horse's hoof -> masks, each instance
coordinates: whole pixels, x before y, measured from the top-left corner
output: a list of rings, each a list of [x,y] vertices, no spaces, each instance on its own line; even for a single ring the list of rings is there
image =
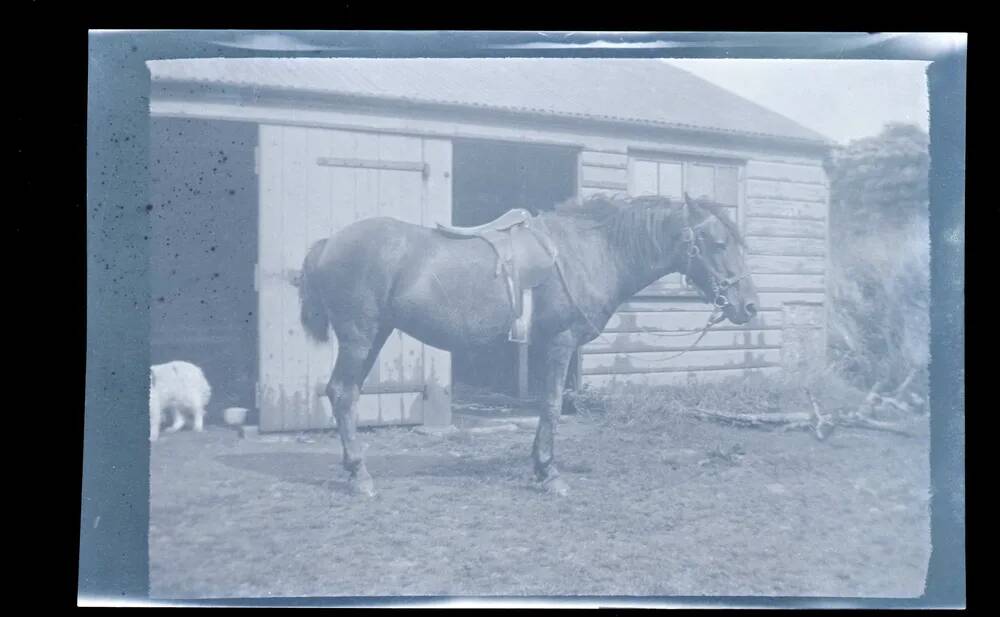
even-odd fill
[[[542,487],[545,492],[561,497],[566,497],[569,493],[569,485],[560,477],[555,477],[542,483]]]
[[[368,498],[376,497],[376,493],[373,480],[370,478],[364,478],[360,479],[352,479],[350,483],[351,492],[356,495]]]

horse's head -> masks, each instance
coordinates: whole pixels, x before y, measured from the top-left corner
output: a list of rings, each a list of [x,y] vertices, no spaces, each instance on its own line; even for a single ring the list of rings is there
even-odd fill
[[[723,316],[735,324],[745,324],[756,315],[758,304],[757,294],[743,256],[743,242],[735,226],[724,214],[692,200],[685,193],[685,218],[688,222],[682,232],[682,245],[680,271],[722,312]]]

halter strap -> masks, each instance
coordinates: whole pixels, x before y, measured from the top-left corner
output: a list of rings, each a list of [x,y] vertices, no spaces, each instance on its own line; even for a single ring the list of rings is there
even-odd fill
[[[529,228],[539,236],[545,236],[545,240],[542,243],[551,256],[563,288],[570,302],[579,314],[581,315],[595,337],[601,335],[602,331],[594,325],[577,301],[570,289],[568,281],[559,258],[559,252],[551,243],[549,239],[549,231],[547,226],[540,216],[534,220],[545,229],[544,234],[538,234],[537,231],[529,226]]]

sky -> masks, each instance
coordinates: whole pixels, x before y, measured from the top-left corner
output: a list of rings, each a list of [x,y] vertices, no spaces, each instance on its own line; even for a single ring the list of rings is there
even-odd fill
[[[887,122],[903,122],[916,124],[927,131],[929,122],[929,107],[925,73],[928,62],[918,61],[854,60],[800,60],[671,59],[663,60],[779,113],[842,144],[855,139],[876,135]]]

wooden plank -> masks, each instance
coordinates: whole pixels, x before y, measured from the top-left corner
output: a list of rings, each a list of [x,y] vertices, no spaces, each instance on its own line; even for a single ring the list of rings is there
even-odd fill
[[[630,332],[655,331],[674,333],[681,331],[699,332],[707,322],[710,310],[706,308],[700,312],[689,311],[685,312],[666,312],[654,310],[645,312],[621,312],[613,314],[605,328],[605,332]],[[751,329],[780,328],[782,324],[782,312],[764,312],[755,316],[746,327]],[[747,328],[736,326],[726,322],[713,326],[712,330],[732,331],[741,332]]]
[[[596,187],[589,187],[581,185],[579,191],[580,197],[584,199],[598,195],[605,195],[609,193],[609,190]]]
[[[782,329],[764,330],[719,330],[711,329],[703,334],[699,330],[686,333],[668,332],[611,333],[605,332],[582,348],[582,354],[622,352],[682,351],[688,349],[697,341],[696,349],[736,349],[781,348]]]
[[[309,182],[308,171],[311,165],[305,158],[308,134],[312,129],[287,126],[283,131],[282,156],[282,173],[284,180],[281,211],[283,228],[282,243],[283,262],[285,270],[300,269],[307,249],[308,235],[308,209],[302,206],[306,203],[306,189]],[[303,430],[309,428],[309,402],[313,396],[308,381],[308,365],[305,333],[299,320],[298,299],[297,290],[289,284],[276,282],[280,286],[283,302],[280,326],[284,339],[282,351],[283,359],[282,385],[285,393],[285,408],[283,417],[282,430]]]
[[[377,171],[371,170],[340,168],[328,168],[329,179],[327,200],[332,234],[363,218],[370,216],[377,208]],[[349,131],[329,131],[329,155],[344,158],[357,157],[369,160],[377,155],[377,143],[372,136]],[[361,394],[356,407],[358,425],[365,425],[377,421],[379,410],[379,396],[375,394]],[[377,381],[377,365],[366,379],[362,386]],[[339,346],[334,340],[331,362],[335,361]]]
[[[594,189],[600,189],[612,191],[619,191],[623,192],[628,190],[628,186],[625,182],[607,181],[584,181],[580,183],[582,187]]]
[[[623,168],[596,167],[585,164],[581,166],[582,178],[582,182],[589,185],[604,182],[609,182],[617,184],[627,184],[628,178],[627,170]]]
[[[783,309],[783,318],[786,329],[792,329],[806,327],[811,327],[824,328],[826,320],[826,308],[824,305],[806,304],[794,300],[784,304]]]
[[[772,274],[754,273],[751,278],[758,290],[778,289],[787,290],[818,289],[825,289],[825,277],[821,274]]]
[[[755,216],[777,218],[794,218],[821,221],[826,220],[827,204],[819,202],[800,202],[784,200],[777,200],[762,198],[747,198],[747,217]]]
[[[429,174],[424,187],[423,212],[423,224],[430,225],[439,222],[450,224],[452,219],[452,177],[453,159],[452,142],[445,140],[423,139],[423,160],[428,166]],[[422,347],[423,380],[428,389],[428,396],[421,405],[422,416],[419,420],[425,424],[436,426],[450,425],[452,421],[451,412],[451,353],[425,344]]]
[[[260,160],[260,173],[258,177],[260,202],[258,231],[259,237],[258,261],[261,274],[258,289],[258,375],[260,391],[260,431],[280,430],[284,422],[284,409],[282,392],[283,364],[283,338],[281,327],[283,311],[283,292],[269,277],[264,276],[265,272],[281,272],[284,268],[282,246],[283,241],[282,218],[283,197],[282,168],[283,127],[262,125],[259,134]]]
[[[592,388],[606,388],[616,384],[629,384],[651,386],[659,386],[682,385],[696,383],[713,383],[728,379],[742,379],[755,374],[766,374],[771,375],[778,374],[782,370],[780,366],[770,366],[752,369],[739,369],[725,368],[710,370],[703,369],[696,371],[678,371],[651,373],[617,374],[599,375],[584,375],[582,380],[585,386]]]
[[[711,310],[711,305],[701,299],[671,298],[653,300],[641,299],[632,299],[623,303],[618,307],[618,312],[642,312],[661,311],[667,313],[679,313],[692,312],[706,314]]]
[[[825,261],[822,257],[798,256],[746,255],[745,259],[748,267],[755,277],[759,274],[823,274],[825,270]]]
[[[627,154],[623,152],[619,153],[600,152],[584,149],[581,153],[581,162],[583,165],[614,166],[622,168],[627,168],[628,160]]]
[[[823,257],[826,253],[826,239],[768,237],[746,235],[745,239],[750,255],[793,256],[810,256]]]
[[[330,157],[316,157],[316,163],[321,166],[388,170],[417,172],[423,175],[428,173],[427,167],[423,162],[405,161],[350,159]]]
[[[586,163],[581,163],[581,165],[585,165],[589,167],[598,168],[608,169],[613,170],[623,170],[627,171],[627,163],[599,163],[590,162]]]
[[[821,221],[779,218],[764,218],[753,216],[747,216],[745,223],[744,234],[748,236],[773,236],[811,238],[825,240],[826,236],[826,223]]]
[[[782,292],[758,292],[758,296],[761,308],[770,309],[781,309],[783,304],[790,301],[825,302],[825,293]]]
[[[622,353],[582,354],[583,374],[611,374],[657,372],[718,367],[735,368],[780,363],[781,358],[780,349],[696,349],[676,357],[676,352],[644,352]]]
[[[395,170],[378,170],[379,213],[383,216],[389,216],[412,223],[421,224],[423,216],[423,178],[418,174]],[[423,362],[422,344],[397,329],[388,338],[377,361],[380,367],[379,385],[423,384]],[[423,162],[423,144],[421,139],[401,136],[383,135],[378,137],[379,160]],[[395,417],[400,413],[400,398],[396,395],[379,395],[380,415],[383,419]]]
[[[517,396],[521,398],[527,398],[529,394],[529,345],[525,344],[517,344]]]
[[[334,172],[338,182],[332,187],[334,191],[342,190],[343,194],[334,193],[330,198],[333,209],[334,223],[338,230],[356,221],[380,215],[379,186],[379,170],[367,169],[341,169]],[[377,160],[379,156],[378,135],[354,132],[346,132],[343,139],[337,142],[344,153],[337,156],[358,158],[368,160]],[[378,423],[380,414],[380,394],[361,394],[357,406],[358,425],[366,426]],[[377,385],[380,381],[380,363],[376,362],[363,385]]]
[[[826,174],[822,166],[816,165],[792,164],[753,160],[749,160],[746,165],[747,177],[751,179],[775,180],[826,185]]]
[[[807,184],[777,181],[748,179],[746,183],[746,193],[748,198],[759,198],[782,199],[798,201],[822,202],[826,200],[828,192],[825,186],[813,184]]]
[[[311,168],[307,169],[306,195],[304,206],[308,213],[307,246],[320,239],[329,237],[343,226],[343,221],[336,225],[336,219],[343,216],[343,208],[353,201],[353,178],[351,170],[335,168]],[[309,418],[308,423],[311,428],[331,428],[335,426],[332,407],[325,392],[325,387],[331,375],[335,360],[336,346],[336,337],[331,335],[331,343],[327,344],[311,342],[307,346],[308,372],[312,398],[309,402]],[[339,131],[315,129],[309,132],[307,140],[306,160],[314,160],[321,156],[337,156],[354,149],[349,134]],[[340,211],[335,215],[334,205],[338,198],[343,200]]]
[[[359,426],[388,426],[421,424],[422,420],[422,415],[423,394],[415,392],[406,393],[390,393],[378,395],[380,404],[378,414],[375,418],[366,418],[363,423],[359,417]]]
[[[668,295],[697,295],[697,291],[684,286],[681,274],[675,273],[661,278],[636,293],[634,297],[644,297],[651,296],[656,297]]]

